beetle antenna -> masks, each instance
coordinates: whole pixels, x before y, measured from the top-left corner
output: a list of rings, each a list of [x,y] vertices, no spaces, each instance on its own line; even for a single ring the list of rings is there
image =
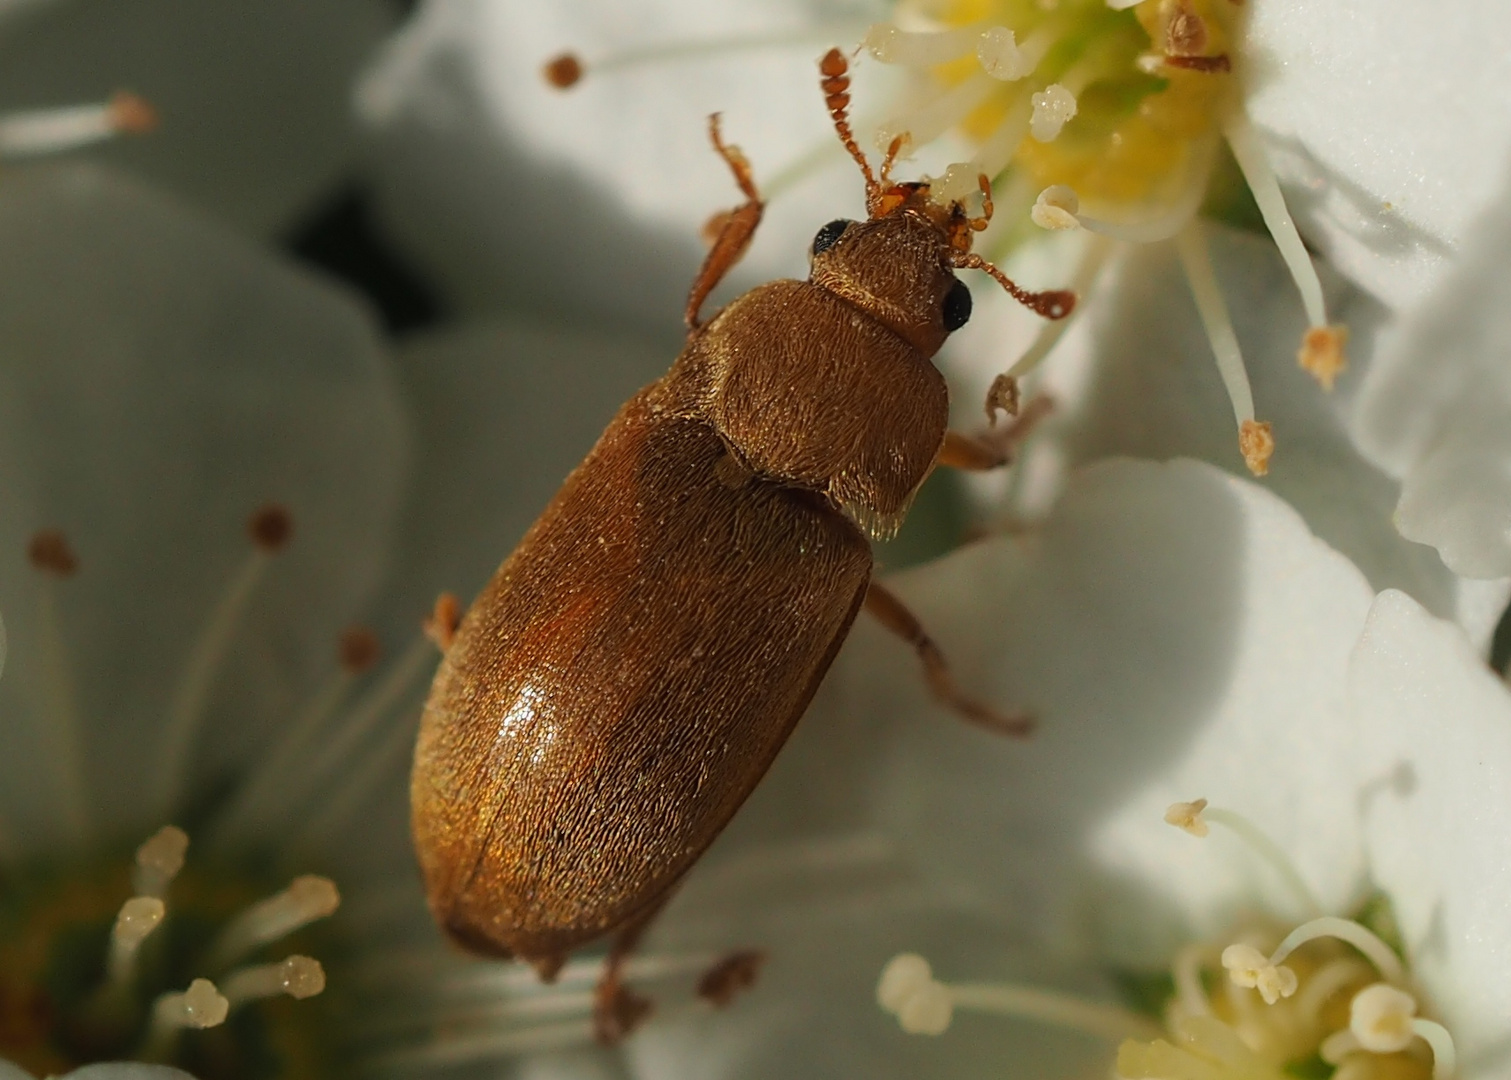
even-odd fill
[[[890,183],[890,173],[902,149],[911,137],[905,132],[894,137],[888,147],[879,172],[879,187],[886,188]]]
[[[1043,317],[1054,320],[1063,319],[1073,311],[1078,298],[1073,291],[1060,289],[1035,292],[1023,289],[1004,274],[1000,269],[977,254],[965,252],[953,252],[951,258],[952,264],[957,268],[982,270],[994,278],[1014,299]]]
[[[872,211],[879,200],[883,189],[856,141],[848,119],[849,92],[848,61],[840,49],[832,48],[820,59],[821,88],[825,96],[825,103],[843,145],[862,170],[866,185],[868,212]],[[889,170],[895,155],[893,151],[900,148],[900,141],[895,139],[883,166],[883,177]]]

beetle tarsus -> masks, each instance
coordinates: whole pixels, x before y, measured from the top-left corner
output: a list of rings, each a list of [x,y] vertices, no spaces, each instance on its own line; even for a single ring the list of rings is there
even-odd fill
[[[738,995],[752,986],[767,958],[762,950],[746,949],[732,952],[719,960],[700,977],[696,990],[698,996],[718,1008],[724,1008]]]

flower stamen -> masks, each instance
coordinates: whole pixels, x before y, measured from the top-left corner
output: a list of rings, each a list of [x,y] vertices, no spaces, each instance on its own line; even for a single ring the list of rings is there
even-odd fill
[[[1266,1003],[1272,1005],[1281,998],[1293,996],[1300,982],[1292,968],[1272,962],[1253,946],[1241,943],[1235,943],[1225,948],[1221,956],[1223,967],[1227,969],[1232,983],[1238,986],[1257,989]]]
[[[247,908],[226,927],[209,950],[205,967],[212,971],[221,971],[258,948],[277,940],[311,923],[334,913],[340,905],[340,893],[331,879],[315,875],[301,875],[282,891]]]
[[[1269,425],[1255,420],[1252,392],[1241,352],[1221,290],[1211,266],[1203,229],[1199,220],[1192,218],[1176,237],[1176,245],[1239,429],[1239,446],[1247,467],[1256,476],[1266,475],[1273,446]]]
[[[1298,354],[1298,363],[1312,374],[1325,389],[1331,389],[1337,377],[1346,367],[1344,352],[1347,336],[1346,327],[1329,324],[1322,288],[1314,266],[1287,207],[1276,176],[1249,120],[1241,110],[1235,110],[1225,123],[1224,134],[1267,227],[1300,293],[1310,326]]]
[[[149,1029],[140,1056],[144,1060],[161,1061],[169,1058],[180,1034],[187,1029],[205,1029],[215,1027],[224,1022],[229,1012],[229,1004],[209,979],[195,978],[184,992],[170,992],[160,995],[153,1004]]]
[[[18,159],[65,152],[124,135],[148,133],[157,127],[157,113],[145,99],[126,91],[120,91],[104,102],[13,112],[0,115],[0,158]]]
[[[292,533],[292,518],[284,507],[271,503],[254,513],[246,525],[254,550],[232,578],[194,644],[170,702],[157,759],[160,780],[151,787],[155,801],[153,815],[161,819],[182,802],[191,751],[211,693],[251,599],[273,557],[286,545]]]
[[[1230,831],[1263,860],[1272,867],[1310,914],[1322,911],[1322,905],[1295,866],[1280,846],[1244,815],[1227,808],[1211,806],[1204,797],[1190,802],[1175,802],[1166,809],[1164,820],[1196,837],[1205,837],[1208,833],[1207,825],[1218,825]]]
[[[883,1009],[896,1015],[903,1030],[911,1034],[940,1035],[949,1028],[956,1007],[1039,1022],[1104,1038],[1150,1037],[1160,1030],[1151,1020],[1118,1007],[1025,985],[986,983],[946,984],[934,978],[928,960],[916,954],[906,953],[894,957],[883,969],[877,987],[877,1000]]]
[[[223,980],[221,991],[228,1004],[228,1011],[233,1011],[250,1002],[284,995],[301,1000],[317,995],[325,989],[326,979],[322,964],[310,957],[296,954],[276,962],[236,969]]]

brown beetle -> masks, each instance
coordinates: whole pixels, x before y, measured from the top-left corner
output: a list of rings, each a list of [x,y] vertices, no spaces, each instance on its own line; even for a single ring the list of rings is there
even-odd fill
[[[596,1031],[607,1041],[627,1031],[647,1006],[620,986],[620,965],[640,930],[750,794],[798,722],[863,603],[918,650],[934,693],[973,720],[1017,733],[1024,721],[999,717],[956,692],[938,651],[900,602],[872,581],[871,538],[894,533],[919,486],[937,463],[983,469],[1005,463],[1006,448],[947,431],[947,385],[929,359],[970,313],[970,294],[951,269],[983,268],[1043,315],[1063,317],[1075,301],[1068,292],[1025,293],[969,250],[982,218],[931,202],[927,185],[889,183],[896,142],[875,177],[848,128],[848,64],[834,49],[820,63],[826,100],[840,138],[865,175],[869,220],[825,225],[814,240],[810,280],[769,282],[736,299],[704,326],[697,317],[702,301],[744,250],[763,209],[742,154],[709,133],[749,201],[728,216],[690,293],[687,344],[667,374],[631,398],[474,603],[449,644],[424,711],[412,777],[413,831],[434,917],[455,940],[475,952],[526,959],[550,980],[571,950],[606,934],[618,935],[597,996]]]

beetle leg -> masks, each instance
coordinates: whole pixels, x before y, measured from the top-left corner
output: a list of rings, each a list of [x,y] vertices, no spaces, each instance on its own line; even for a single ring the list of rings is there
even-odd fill
[[[897,596],[873,580],[869,584],[864,604],[866,608],[884,627],[902,638],[913,647],[923,665],[927,684],[934,698],[968,721],[996,732],[1017,737],[1028,736],[1034,725],[1033,717],[1024,714],[1004,715],[962,693],[956,685],[943,655],[917,618]]]
[[[973,436],[952,430],[946,432],[943,443],[936,457],[936,464],[972,471],[983,471],[1002,467],[1012,462],[1019,446],[1053,407],[1051,399],[1043,394],[1031,399],[1012,423],[985,435]]]
[[[715,149],[728,165],[736,182],[747,201],[733,210],[715,215],[704,229],[715,237],[700,270],[691,287],[684,316],[686,324],[691,330],[697,330],[701,324],[699,313],[702,303],[727,273],[742,257],[761,219],[764,206],[754,182],[749,163],[738,147],[725,144],[721,137],[718,112],[709,117],[709,135]]]
[[[618,932],[606,960],[604,970],[595,988],[594,1013],[594,1037],[600,1044],[608,1046],[618,1044],[646,1019],[653,1009],[653,1001],[634,993],[623,984],[623,969],[644,931],[662,906],[659,902],[651,912]]]

